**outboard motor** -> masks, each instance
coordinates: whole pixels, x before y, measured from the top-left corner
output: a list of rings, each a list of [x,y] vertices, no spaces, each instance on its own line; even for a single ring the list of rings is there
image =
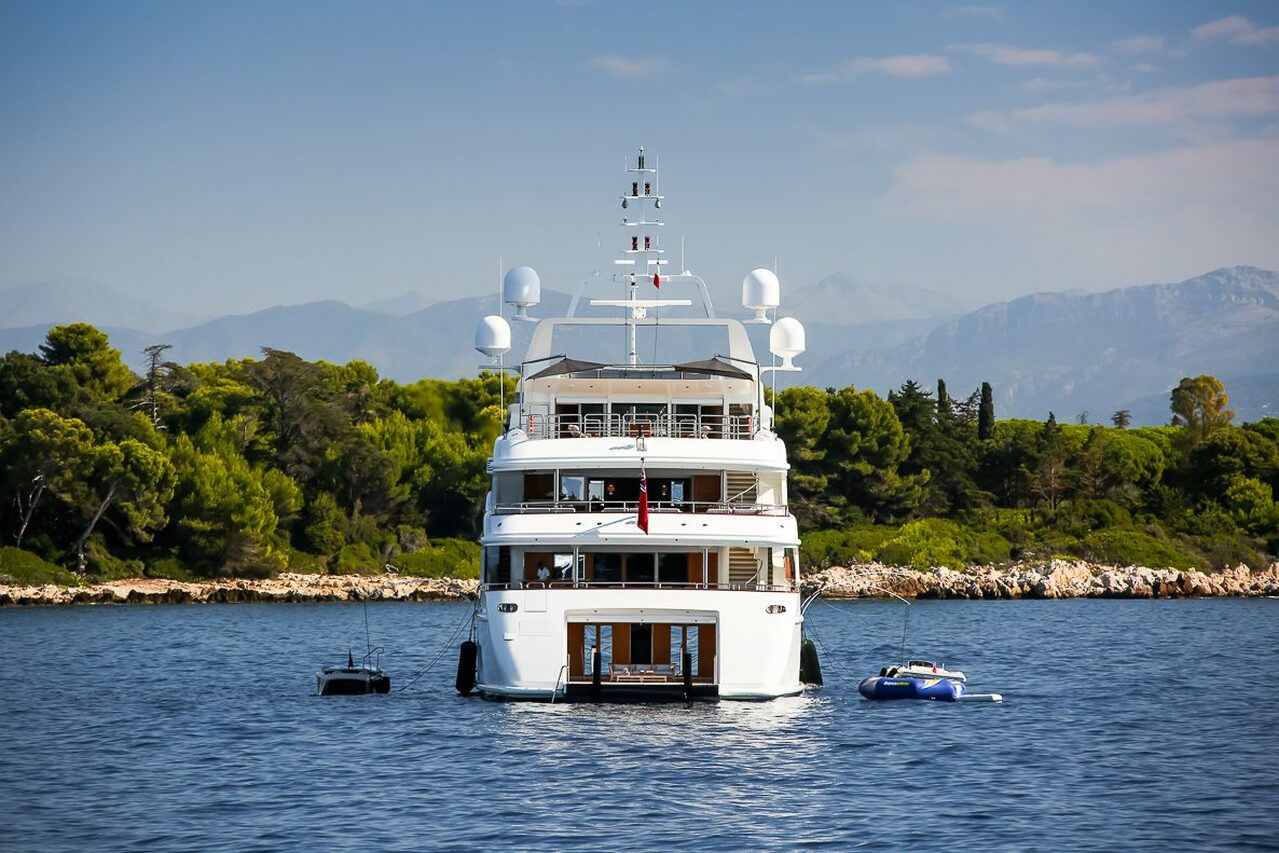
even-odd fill
[[[800,662],[800,680],[804,685],[823,686],[823,679],[819,660],[816,648],[812,639],[806,637],[802,640]]]
[[[478,644],[470,639],[461,643],[455,686],[458,693],[463,696],[468,696],[473,692],[476,681],[476,675],[478,652]]]

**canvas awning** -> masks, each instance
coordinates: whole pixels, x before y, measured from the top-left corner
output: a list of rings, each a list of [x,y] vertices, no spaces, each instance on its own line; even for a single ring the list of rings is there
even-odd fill
[[[539,371],[531,376],[527,377],[528,381],[551,376],[569,374],[584,371],[601,369],[607,365],[600,363],[564,357],[563,359]]]
[[[751,379],[752,375],[744,370],[717,357],[675,365],[673,367],[677,371],[689,372],[743,379]]]

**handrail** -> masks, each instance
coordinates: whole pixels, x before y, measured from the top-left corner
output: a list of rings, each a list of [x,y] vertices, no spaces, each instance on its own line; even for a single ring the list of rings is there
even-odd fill
[[[516,423],[532,438],[570,438],[591,437],[606,438],[629,437],[659,437],[705,439],[751,439],[759,422],[751,415],[727,415],[683,414],[667,412],[658,414],[589,413],[585,414],[551,414],[528,410],[522,410]]]
[[[522,501],[496,504],[493,510],[495,514],[586,513],[616,513],[637,512],[639,501],[599,500],[542,500],[538,501]],[[663,501],[649,500],[648,507],[651,513],[733,514],[754,515],[785,515],[788,511],[788,504],[765,504],[730,501]]]
[[[728,582],[724,583],[627,581],[564,580],[546,582],[538,581],[512,582],[508,583],[492,582],[479,584],[481,591],[493,591],[531,589],[553,591],[566,591],[572,589],[643,589],[668,590],[701,590],[743,592],[796,592],[799,588],[798,584],[757,584],[753,582]]]

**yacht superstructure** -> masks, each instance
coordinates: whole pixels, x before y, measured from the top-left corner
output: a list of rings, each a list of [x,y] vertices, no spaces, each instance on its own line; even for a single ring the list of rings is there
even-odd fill
[[[782,365],[761,366],[741,321],[715,317],[704,282],[687,271],[671,274],[658,235],[662,226],[657,164],[641,151],[628,166],[621,225],[626,235],[613,280],[624,287],[624,299],[589,299],[594,316],[576,316],[577,298],[565,318],[538,321],[519,371],[516,399],[506,409],[503,433],[495,440],[482,535],[482,577],[474,631],[475,688],[488,698],[623,700],[714,698],[766,699],[800,692],[801,622],[797,523],[787,507],[787,461],[784,444],[775,434],[762,380],[770,369],[794,369],[789,360],[804,350],[802,325],[790,318],[772,323],[769,346]],[[743,283],[744,302],[764,324],[779,303],[777,278],[769,270],[754,270]],[[521,321],[540,298],[540,280],[528,266],[507,272],[502,295]],[[489,316],[477,330],[476,349],[498,359],[510,348],[510,327],[502,317]],[[693,316],[694,298],[666,298],[673,289],[700,296],[702,316]],[[470,680],[465,655],[458,684]],[[589,341],[603,337],[605,349],[590,349]]]

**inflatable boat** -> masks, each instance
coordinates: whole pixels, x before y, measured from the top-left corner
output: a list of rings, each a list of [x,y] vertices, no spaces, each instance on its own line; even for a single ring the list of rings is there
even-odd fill
[[[966,685],[966,676],[961,671],[950,671],[930,661],[912,660],[905,665],[882,668],[878,676],[872,676],[863,680],[858,689],[863,697],[872,700],[910,699],[955,702],[1002,702],[1002,695],[995,693],[968,693]]]

